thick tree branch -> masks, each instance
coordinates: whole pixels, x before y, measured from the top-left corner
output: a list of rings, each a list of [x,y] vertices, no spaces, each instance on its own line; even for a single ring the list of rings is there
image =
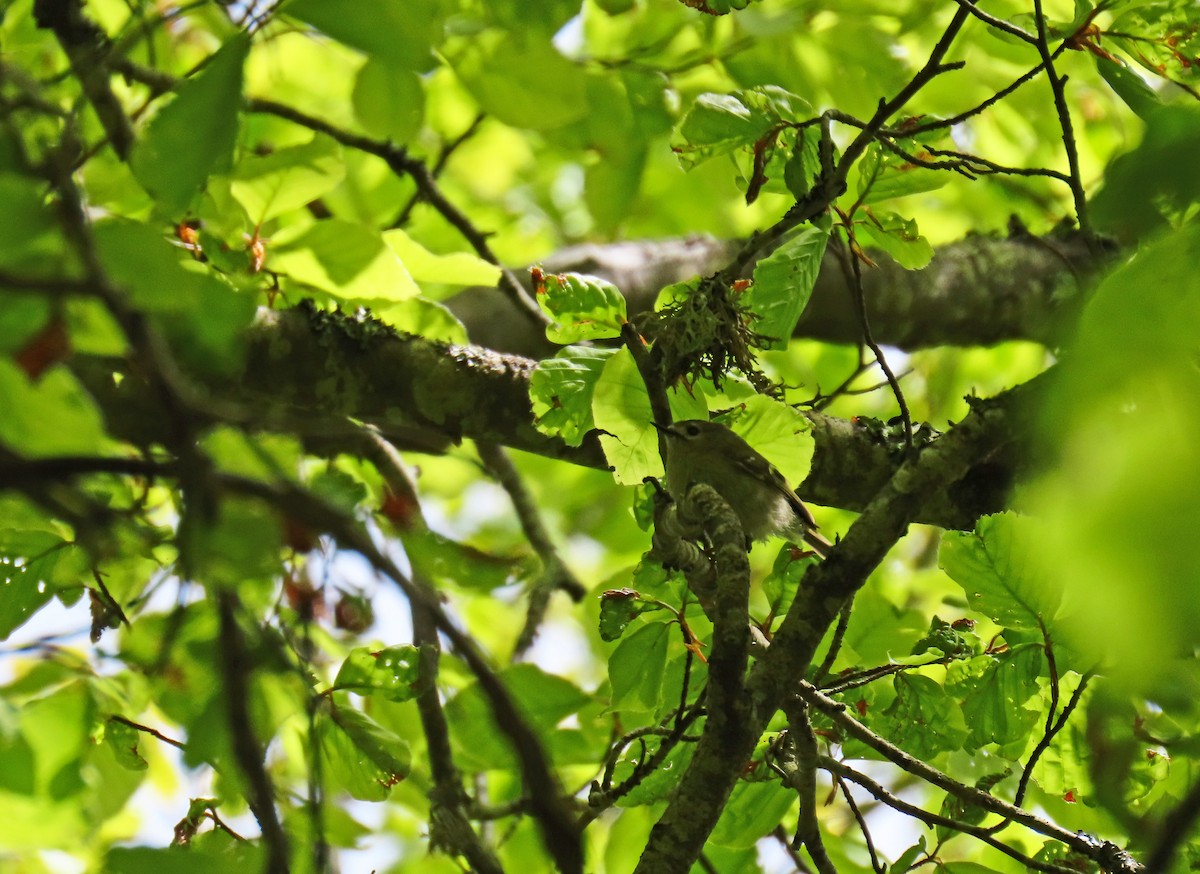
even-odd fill
[[[973,236],[938,248],[930,264],[920,271],[905,270],[884,252],[868,250],[875,267],[863,271],[864,298],[877,342],[909,350],[945,345],[989,345],[1010,340],[1027,340],[1053,345],[1059,342],[1064,326],[1071,324],[1084,298],[1086,280],[1107,264],[1112,252],[1092,253],[1084,236],[1068,229],[1037,238],[1018,228],[1008,237]],[[591,273],[613,282],[627,297],[631,317],[649,309],[662,286],[719,270],[735,253],[740,243],[701,237],[568,247],[542,261],[545,271]],[[501,351],[535,357],[553,354],[554,349],[537,326],[493,289],[467,289],[448,302],[475,343]],[[861,331],[847,279],[834,250],[827,253],[810,302],[794,333],[797,338],[852,344],[860,341]],[[517,272],[529,287],[526,270]],[[753,264],[742,274],[751,276]]]
[[[299,308],[286,311],[265,311],[249,336],[245,370],[235,378],[209,385],[209,391],[226,405],[255,411],[255,427],[286,430],[304,437],[314,451],[337,452],[358,429],[350,420],[372,422],[392,443],[426,452],[441,452],[450,441],[473,438],[597,469],[608,467],[594,434],[576,448],[536,431],[528,394],[528,382],[537,362],[472,346],[449,346],[401,335],[350,319]],[[799,490],[802,498],[817,504],[862,510],[899,465],[899,454],[867,422],[838,419],[811,412],[809,416],[816,445],[812,471]],[[986,458],[978,458],[963,476],[925,499],[913,520],[952,528],[971,528],[979,515],[1002,509],[1023,455],[1016,450],[1023,437],[1022,404],[1010,399],[997,403],[998,449]],[[71,364],[104,409],[111,434],[139,445],[174,442],[164,410],[155,393],[123,362],[80,356]]]
[[[738,520],[726,502],[707,485],[694,486],[679,507],[679,516],[684,525],[703,519],[703,530],[712,544],[711,554],[717,580],[712,614],[714,623],[704,730],[675,794],[676,800],[656,824],[636,869],[639,874],[672,874],[686,869],[699,856],[712,825],[704,814],[712,803],[722,810],[735,782],[723,778],[729,770],[740,773],[756,737],[744,686],[750,643],[748,605],[749,565],[745,549],[745,538]],[[693,817],[691,799],[705,798],[704,805],[695,805],[702,815]]]
[[[746,688],[749,705],[735,735],[721,750],[723,761],[701,755],[699,747],[675,794],[652,834],[651,847],[643,857],[639,871],[679,871],[692,864],[719,817],[727,797],[770,718],[794,692],[807,671],[826,629],[906,530],[925,499],[962,477],[974,462],[996,451],[1004,435],[1002,401],[978,402],[971,414],[953,429],[900,467],[826,558],[807,572],[795,597],[766,654],[753,665]],[[1024,386],[1020,394],[1033,392],[1034,386]]]

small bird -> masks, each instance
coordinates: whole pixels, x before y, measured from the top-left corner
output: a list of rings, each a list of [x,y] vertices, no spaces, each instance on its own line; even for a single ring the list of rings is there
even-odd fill
[[[685,420],[667,426],[653,423],[667,441],[666,477],[668,492],[678,501],[692,484],[701,483],[711,486],[729,505],[739,518],[744,533],[750,541],[762,540],[774,535],[791,536],[805,541],[824,558],[833,544],[817,533],[817,523],[807,508],[775,467],[738,435],[723,424],[702,420]]]

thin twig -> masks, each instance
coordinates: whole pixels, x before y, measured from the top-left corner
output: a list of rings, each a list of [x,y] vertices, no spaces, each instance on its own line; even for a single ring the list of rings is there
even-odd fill
[[[980,114],[1007,97],[1037,76],[1043,70],[1043,64],[1039,63],[1017,78],[1011,83],[975,106],[952,117],[926,122],[902,129],[895,128],[882,130],[883,135],[898,138],[911,138],[935,130],[949,128]],[[1056,59],[1067,49],[1064,41],[1051,55],[1052,59]]]
[[[868,825],[862,812],[852,795],[846,782],[840,775],[833,775],[835,780],[847,803],[863,837],[866,848],[871,859],[872,869],[878,874],[886,874],[888,866],[879,859]]]
[[[224,700],[229,722],[230,741],[235,760],[247,784],[249,805],[260,827],[267,855],[264,870],[267,874],[285,874],[289,869],[289,843],[275,807],[274,789],[264,763],[264,753],[256,736],[249,710],[250,691],[248,682],[253,666],[249,660],[237,614],[240,608],[236,594],[231,589],[216,592],[217,609],[220,621],[219,634]]]
[[[163,734],[157,730],[119,715],[114,714],[108,717],[109,720],[123,724],[138,731],[149,735],[163,742],[182,750],[186,748],[186,743],[177,740]]]
[[[874,339],[867,311],[860,260],[856,253],[857,245],[854,241],[851,223],[847,220],[845,230],[851,244],[848,252],[844,254],[843,263],[847,262],[851,272],[850,292],[853,303],[859,319],[863,341],[874,355],[889,384],[899,407],[904,427],[905,444],[907,452],[911,454],[913,447],[913,434],[912,421],[904,394],[894,373],[889,365],[883,352]]]
[[[1163,872],[1171,870],[1172,861],[1181,846],[1188,838],[1200,816],[1200,779],[1197,779],[1181,800],[1164,818],[1156,841],[1144,864],[1148,872]]]
[[[790,860],[796,868],[795,874],[810,874],[810,870],[800,852],[792,846],[792,842],[782,825],[778,825],[771,831],[771,836],[777,841],[781,848],[788,856]]]
[[[1007,21],[991,15],[981,10],[973,0],[954,0],[962,9],[967,11],[974,17],[994,28],[1015,37],[1024,42],[1031,44],[1035,43],[1035,37],[1019,27]]]
[[[817,765],[819,755],[817,742],[807,711],[808,707],[801,699],[793,698],[784,705],[794,757],[790,768],[785,768],[789,784],[797,794],[800,806],[795,847],[802,845],[807,849],[820,874],[837,874],[837,870],[825,849],[816,812],[816,787]]]
[[[861,741],[907,772],[943,789],[956,798],[1012,820],[1035,832],[1063,843],[1072,849],[1114,871],[1139,872],[1143,869],[1128,853],[1110,842],[1068,830],[1002,800],[981,789],[963,784],[885,740],[852,717],[842,704],[830,698],[806,682],[797,683],[796,691],[807,702],[833,720],[843,731]]]
[[[476,441],[476,447],[486,469],[505,491],[512,503],[522,530],[534,551],[542,561],[543,569],[538,579],[531,584],[526,622],[519,636],[515,649],[516,654],[523,653],[532,645],[545,613],[551,591],[561,589],[577,602],[582,600],[588,591],[563,561],[543,521],[540,509],[504,447],[491,441]]]
[[[827,676],[840,650],[851,616],[854,601],[850,599],[840,610],[838,620],[828,651],[813,676],[813,683],[819,687]]]
[[[830,757],[822,756],[819,763],[821,767],[840,777],[850,780],[865,789],[878,800],[895,810],[910,816],[930,826],[942,826],[974,837],[1025,865],[1030,870],[1068,874],[1076,869],[1040,862],[997,839],[986,830],[970,824],[927,811],[892,794],[869,777]]]
[[[563,800],[563,793],[540,740],[528,723],[504,683],[491,667],[473,639],[449,619],[436,594],[424,583],[405,574],[374,542],[361,525],[307,490],[287,481],[271,483],[230,474],[214,474],[215,485],[231,493],[254,497],[282,510],[315,530],[329,533],[341,546],[359,553],[377,570],[396,584],[411,601],[430,611],[436,624],[477,679],[480,690],[488,700],[497,723],[512,745],[519,763],[532,813],[539,823],[548,849],[564,874],[582,872],[582,849],[578,828]]]
[[[1069,185],[1073,197],[1077,221],[1091,248],[1096,251],[1096,240],[1091,228],[1086,198],[1081,176],[1078,154],[1070,112],[1065,93],[1066,78],[1058,74],[1048,42],[1047,27],[1041,0],[1034,0],[1033,4],[1037,28],[1036,45],[1042,60],[1052,92],[1061,127],[1062,139],[1069,167]]]
[[[436,179],[440,176],[449,159],[458,148],[471,138],[478,129],[485,117],[485,113],[479,112],[467,128],[457,137],[442,145],[430,171],[431,175]],[[422,199],[419,191],[412,196],[390,224],[390,228],[400,228],[406,224],[414,208]]]
[[[430,767],[434,785],[429,794],[431,805],[430,839],[433,845],[465,858],[473,871],[489,874],[503,874],[503,868],[491,848],[486,845],[468,821],[465,811],[468,801],[460,773],[453,759],[449,728],[441,703],[437,680],[440,649],[434,615],[415,602],[410,602],[414,642],[420,649],[418,666],[420,691],[416,698],[422,729],[425,734]]]

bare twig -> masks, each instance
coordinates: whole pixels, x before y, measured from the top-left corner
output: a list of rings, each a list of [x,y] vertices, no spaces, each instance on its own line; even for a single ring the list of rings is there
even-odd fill
[[[1078,151],[1075,141],[1073,125],[1065,93],[1066,78],[1059,75],[1055,67],[1053,56],[1048,44],[1048,33],[1041,0],[1034,0],[1033,4],[1037,28],[1036,46],[1041,57],[1053,95],[1062,133],[1062,139],[1068,162],[1069,172],[1069,184],[1073,197],[1077,221],[1081,230],[1092,245],[1096,245],[1088,214],[1087,202],[1080,171]]]
[[[987,830],[964,822],[926,811],[915,805],[909,803],[890,793],[879,784],[865,775],[832,758],[821,756],[820,766],[839,777],[849,780],[866,789],[872,796],[893,809],[913,817],[930,826],[942,826],[974,837],[1025,865],[1030,870],[1068,874],[1075,869],[1039,862],[997,839]]]
[[[1200,816],[1200,779],[1197,779],[1181,800],[1167,815],[1164,819],[1156,841],[1147,858],[1145,865],[1146,870],[1150,872],[1163,872],[1171,870],[1171,863],[1180,847],[1188,838]]]
[[[542,562],[543,568],[538,579],[530,585],[527,619],[516,645],[515,652],[519,654],[525,652],[534,640],[548,605],[550,592],[560,588],[578,603],[585,596],[587,589],[575,576],[560,556],[542,519],[541,511],[504,447],[489,441],[476,441],[476,448],[485,467],[509,496],[524,534]]]
[[[437,680],[440,647],[434,617],[419,604],[411,603],[414,643],[420,647],[419,666],[419,693],[416,699],[423,731],[426,739],[430,768],[434,783],[430,793],[431,809],[430,837],[432,845],[462,856],[469,862],[471,870],[490,874],[502,874],[503,869],[495,855],[471,826],[465,813],[468,802],[459,771],[453,760],[448,726],[441,703]]]
[[[877,874],[886,874],[888,867],[878,857],[870,831],[862,811],[853,797],[845,780],[840,775],[833,775],[840,790],[858,825],[871,861],[873,871]]]
[[[844,605],[839,613],[838,620],[828,651],[816,671],[813,677],[814,684],[820,686],[832,667],[840,650],[852,613],[853,603],[851,599]]]
[[[439,177],[450,158],[456,150],[473,136],[486,116],[482,112],[477,114],[468,127],[458,136],[442,145],[430,170],[431,174],[435,179]],[[403,227],[407,222],[414,208],[421,201],[421,194],[418,190],[408,201],[391,223],[389,227],[396,228]]]
[[[109,720],[123,724],[138,731],[149,735],[163,742],[182,750],[186,748],[186,744],[163,734],[157,730],[116,714],[108,716]]]
[[[1142,867],[1128,853],[1115,845],[1078,832],[1072,832],[1000,799],[983,790],[963,784],[902,750],[874,733],[847,713],[845,707],[802,681],[796,689],[804,700],[828,717],[845,732],[861,741],[907,772],[943,789],[960,800],[1005,817],[1035,832],[1060,842],[1111,871],[1118,872],[1142,872]],[[988,829],[978,829],[987,835]]]
[[[848,252],[844,253],[844,261],[848,262],[851,278],[850,286],[851,294],[859,320],[864,343],[872,352],[886,378],[899,407],[904,427],[905,443],[907,451],[911,453],[913,449],[913,434],[912,421],[904,394],[894,373],[889,365],[882,350],[873,337],[867,312],[860,260],[856,252],[858,248],[853,238],[852,224],[848,220],[845,225],[845,230],[851,244]]]
[[[980,9],[974,0],[954,0],[962,9],[967,11],[974,17],[994,28],[1015,37],[1024,42],[1031,44],[1035,43],[1035,37],[1012,23],[989,14]]]
[[[903,129],[886,129],[883,134],[900,138],[911,138],[935,130],[951,127],[977,115],[1004,99],[1037,76],[1044,68],[1040,62],[1009,84],[975,106],[952,117],[925,122]],[[1067,49],[1064,41],[1052,54],[1052,59],[1056,59]]]
[[[539,823],[548,849],[564,874],[576,874],[583,871],[583,853],[578,829],[563,799],[563,794],[540,740],[529,725],[503,682],[491,667],[473,639],[450,620],[435,593],[419,581],[404,574],[392,560],[376,546],[366,531],[352,519],[309,492],[289,482],[270,483],[227,474],[214,474],[215,484],[229,492],[254,497],[282,510],[315,530],[329,533],[342,547],[358,552],[376,569],[394,582],[413,603],[430,612],[436,624],[477,679],[480,690],[488,700],[498,725],[512,745],[519,763],[532,813]]]
[[[235,760],[247,783],[249,804],[259,824],[267,855],[264,870],[268,874],[285,874],[289,869],[289,843],[275,808],[274,790],[264,764],[264,752],[255,734],[249,710],[250,691],[248,682],[253,666],[249,660],[237,614],[241,606],[234,591],[222,589],[215,596],[220,623],[220,660],[223,677],[224,699],[229,721],[230,740]]]
[[[794,753],[794,760],[785,770],[788,776],[788,782],[798,795],[800,807],[795,846],[803,845],[808,851],[820,874],[838,874],[822,842],[819,822],[816,813],[816,787],[817,765],[819,755],[816,738],[807,714],[807,706],[801,699],[792,699],[783,706],[788,719],[789,735]]]

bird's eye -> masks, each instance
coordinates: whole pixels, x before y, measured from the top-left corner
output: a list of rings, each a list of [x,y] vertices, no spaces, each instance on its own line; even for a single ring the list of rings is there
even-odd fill
[[[698,425],[694,424],[690,424],[685,429],[687,436],[693,438],[699,436],[701,430]]]

